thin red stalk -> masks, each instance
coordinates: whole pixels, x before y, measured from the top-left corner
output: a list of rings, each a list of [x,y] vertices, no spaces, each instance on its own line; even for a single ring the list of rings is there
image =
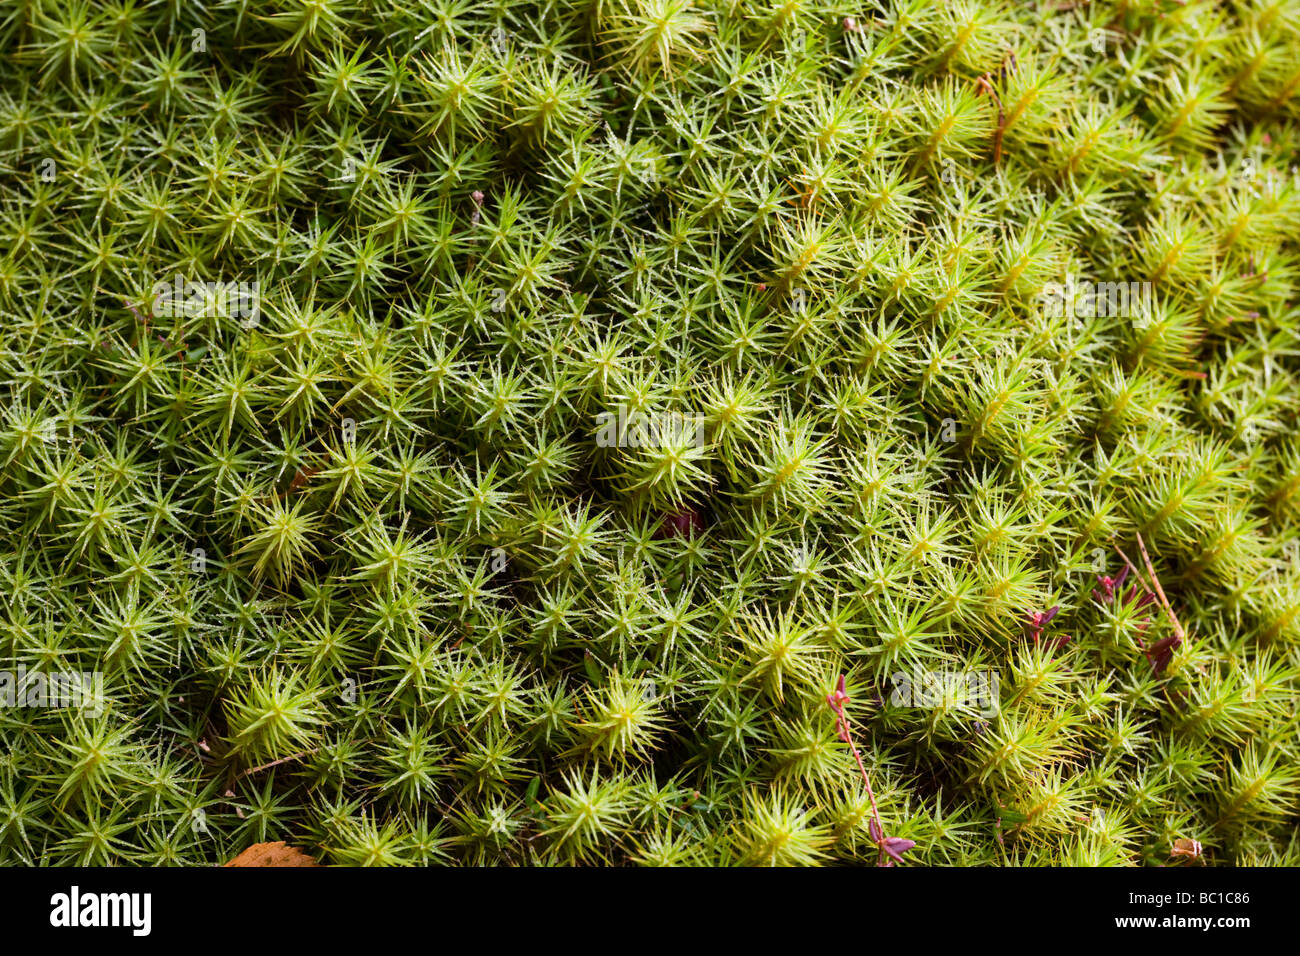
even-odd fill
[[[1156,594],[1169,619],[1180,642],[1185,641],[1186,635],[1171,606],[1156,575],[1142,537],[1138,532],[1137,539],[1140,550],[1154,586]]]
[[[1134,565],[1123,551],[1116,545],[1116,550],[1139,584],[1142,588],[1144,592],[1151,593],[1151,590],[1148,586],[1142,574]]]
[[[844,709],[844,703],[840,701],[832,706],[837,716],[837,729],[841,737],[850,747],[853,756],[863,779],[868,794],[877,834],[881,837],[877,842],[878,848],[878,865],[883,861],[884,851],[883,841],[884,835],[884,829],[881,822],[873,789],[859,752],[851,737],[849,722]]]
[[[1149,557],[1143,540],[1139,532],[1137,538],[1145,564],[1151,577],[1155,590],[1148,586],[1141,573],[1118,545],[1115,549],[1146,594],[1154,594],[1168,616],[1175,631],[1178,647],[1185,642],[1185,634],[1164,593]],[[1148,652],[1144,641],[1138,636],[1138,645],[1155,668],[1155,658]],[[1173,703],[1167,686],[1165,692],[1166,698]],[[1117,594],[1116,599],[1120,599]]]

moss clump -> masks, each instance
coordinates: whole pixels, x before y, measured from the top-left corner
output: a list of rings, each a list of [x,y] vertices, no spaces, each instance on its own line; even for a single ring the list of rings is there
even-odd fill
[[[0,659],[29,682],[0,712],[0,861],[148,865],[224,861],[255,841],[284,840],[338,863],[875,863],[885,833],[906,864],[1136,864],[1186,860],[1194,840],[1211,863],[1297,863],[1300,636],[1296,121],[1300,105],[1300,2],[1143,1],[1056,5],[619,0],[468,4],[453,0],[242,0],[203,5],[0,0],[0,597]],[[99,673],[103,692],[78,707],[29,706],[28,690],[63,672]],[[828,700],[840,676],[884,832]],[[1124,567],[1140,536],[1180,626]]]

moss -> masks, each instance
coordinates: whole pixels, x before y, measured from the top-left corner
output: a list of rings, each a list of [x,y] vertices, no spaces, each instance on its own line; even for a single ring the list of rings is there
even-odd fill
[[[1298,470],[1300,2],[1267,0],[1024,5],[673,0],[470,4],[454,0],[242,0],[211,5],[0,1],[0,696],[0,862],[149,865],[225,861],[253,842],[283,839],[335,863],[873,864],[1134,865],[1184,861],[1195,844],[1212,864],[1295,864],[1300,791]],[[89,696],[63,707],[38,693],[58,674],[88,675]],[[834,708],[842,705],[874,793],[869,795]]]

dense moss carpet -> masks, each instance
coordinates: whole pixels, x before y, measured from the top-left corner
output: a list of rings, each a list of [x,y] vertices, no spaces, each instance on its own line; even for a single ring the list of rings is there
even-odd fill
[[[281,840],[334,864],[1296,864],[1300,640],[1296,119],[1300,106],[1300,1],[1011,3],[627,0],[477,3],[466,0],[0,0],[0,863],[135,864],[224,862],[257,841]]]

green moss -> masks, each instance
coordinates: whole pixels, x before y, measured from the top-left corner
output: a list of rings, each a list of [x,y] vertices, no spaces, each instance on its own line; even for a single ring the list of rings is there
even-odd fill
[[[873,864],[879,857],[868,795],[826,697],[846,674],[847,714],[889,834],[912,865],[1168,863],[1176,840],[1198,840],[1211,863],[1299,863],[1300,459],[1298,429],[1300,2],[1281,0],[1052,4],[677,0],[470,4],[454,0],[242,0],[212,4],[0,2],[0,695],[20,673],[100,675],[79,707],[38,706],[36,682],[0,711],[0,863],[170,864],[223,861],[253,842],[284,839],[334,863]],[[1181,628],[1126,584],[1106,594],[1141,535]]]

